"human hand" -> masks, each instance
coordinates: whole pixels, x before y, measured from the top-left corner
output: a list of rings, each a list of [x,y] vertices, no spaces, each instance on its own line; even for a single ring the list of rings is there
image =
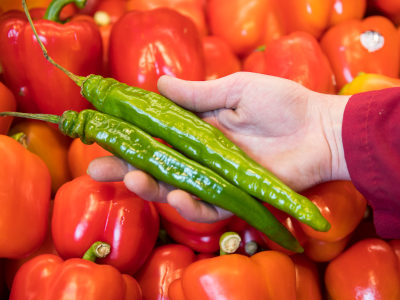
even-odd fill
[[[241,148],[253,159],[268,169],[294,190],[300,191],[325,181],[340,179],[349,179],[341,138],[341,127],[344,109],[349,97],[345,96],[326,95],[313,92],[294,82],[284,79],[260,74],[240,72],[217,80],[201,82],[184,81],[172,77],[164,76],[159,79],[158,86],[160,93],[186,109],[196,112],[200,117],[220,130],[233,142]],[[191,221],[209,223],[225,219],[233,214],[202,201],[195,200],[188,193],[156,180],[150,175],[136,169],[117,157],[104,157],[94,160],[89,166],[88,172],[93,179],[100,181],[124,181],[128,189],[148,201],[167,202],[176,209],[182,216]]]

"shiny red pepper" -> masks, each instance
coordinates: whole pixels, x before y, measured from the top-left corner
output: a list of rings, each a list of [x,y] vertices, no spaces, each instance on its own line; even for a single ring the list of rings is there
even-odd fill
[[[141,268],[136,272],[134,276],[141,288],[143,296],[143,299],[150,300],[168,300],[168,290],[171,283],[176,279],[181,278],[184,271],[189,265],[196,261],[196,258],[194,252],[186,246],[173,244],[171,245],[167,245],[155,248]]]
[[[165,8],[160,8],[150,11],[132,11],[125,14],[114,25],[110,36],[109,59],[112,77],[124,83],[158,93],[157,84],[158,78],[163,75],[170,75],[181,79],[198,81],[205,79],[205,72],[203,51],[201,41],[194,23],[188,18],[171,9]]]
[[[221,235],[227,231],[227,225],[233,220],[231,218],[211,224],[190,222],[185,219],[172,207],[168,204],[154,202],[154,204],[161,217],[161,221],[165,229],[170,237],[180,244],[184,245],[198,252],[207,253],[212,253],[219,250],[219,240]]]
[[[351,82],[360,72],[380,74],[398,79],[399,73],[399,38],[395,27],[392,22],[385,18],[380,16],[373,16],[367,18],[362,21],[356,20],[350,20],[342,22],[337,25],[330,28],[321,38],[320,43],[323,50],[330,62],[335,75],[338,91],[346,84]]]
[[[255,299],[283,299],[287,300],[296,299],[296,282],[294,265],[290,258],[284,254],[276,251],[265,251],[256,254],[249,258],[238,254],[226,255],[199,261],[191,264],[184,272],[182,278],[177,280],[171,284],[170,300],[211,300],[228,299],[232,300]]]
[[[146,259],[153,248],[157,238],[159,227],[159,220],[158,215],[152,203],[142,199],[128,190],[122,182],[107,183],[96,182],[87,175],[75,179],[62,186],[57,193],[55,200],[52,225],[52,233],[55,246],[58,253],[63,259],[67,259],[82,256],[92,243],[98,240],[104,241],[110,244],[113,251],[108,257],[97,260],[101,264],[109,264],[125,274],[134,274]]]
[[[296,275],[296,300],[322,300],[321,287],[320,287],[318,270],[316,264],[308,258],[303,254],[297,254],[290,256],[294,264]]]
[[[295,32],[272,41],[266,46],[264,51],[261,49],[251,55],[259,58],[258,64],[253,58],[249,57],[245,63],[244,71],[257,72],[261,71],[265,74],[293,80],[314,91],[324,93],[335,93],[334,79],[332,69],[328,60],[317,41],[314,37],[307,33],[303,32]],[[258,52],[264,52],[263,56]]]
[[[18,142],[12,138],[4,135],[0,135],[0,164],[1,168],[0,177],[0,199],[1,203],[0,216],[0,258],[20,259],[29,255],[38,249],[45,238],[46,234],[48,219],[48,213],[50,201],[50,191],[51,183],[49,170],[43,161],[36,155],[30,152]]]
[[[113,267],[108,265],[98,265],[94,262],[89,260],[79,258],[75,258],[64,261],[59,257],[51,254],[44,254],[34,258],[22,266],[15,277],[11,291],[10,300],[54,300],[63,299],[86,300],[96,300],[100,299],[107,300],[140,300],[142,299],[139,285],[133,277],[121,273]]]
[[[213,35],[217,36],[225,40],[231,47],[236,54],[241,57],[246,56],[259,46],[267,43],[272,40],[283,36],[285,33],[279,18],[277,17],[274,0],[211,0],[207,2],[207,12],[209,21],[210,29]]]
[[[43,53],[23,12],[11,11],[0,16],[0,62],[2,66],[5,83],[11,90],[16,98],[19,111],[28,112],[37,112],[61,115],[65,110],[80,110],[88,108],[89,104],[80,94],[80,88],[63,73],[51,64],[43,57]],[[86,19],[77,21],[73,18],[65,24],[57,23],[60,14],[51,9],[52,14],[47,15],[47,19],[38,19],[33,22],[40,37],[53,59],[70,71],[81,76],[86,76],[90,74],[97,74],[101,71],[102,51],[102,45],[100,33],[95,23]],[[69,0],[59,0],[67,3]]]
[[[237,57],[233,52],[228,43],[222,39],[216,36],[207,36],[203,38],[203,45],[205,61],[206,73],[206,80],[211,80],[220,78],[231,74],[237,72],[241,71],[241,65],[240,61]]]
[[[380,239],[367,239],[357,243],[343,253],[329,264],[325,274],[325,283],[329,294],[333,300],[376,299],[400,299],[400,268],[397,257],[392,247],[387,243]]]
[[[153,10],[162,7],[166,7],[174,10],[189,18],[193,21],[197,28],[201,36],[205,36],[207,34],[208,30],[206,25],[204,12],[203,7],[203,0],[129,0],[127,3],[127,10],[138,10],[142,11]]]
[[[33,253],[27,257],[18,260],[8,259],[5,260],[4,271],[5,279],[8,289],[11,290],[12,285],[15,275],[22,265],[36,257],[43,254],[50,254],[58,256],[57,252],[56,252],[52,237],[51,230],[51,223],[54,201],[50,201],[49,218],[49,222],[45,239],[39,248]]]
[[[400,25],[400,2],[396,0],[368,0],[368,5],[372,8],[376,9],[382,13],[387,17],[396,25]]]

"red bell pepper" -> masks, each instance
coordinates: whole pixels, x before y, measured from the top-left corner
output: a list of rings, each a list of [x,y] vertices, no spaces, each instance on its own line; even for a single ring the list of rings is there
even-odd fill
[[[71,140],[70,138],[61,134],[59,130],[43,122],[31,120],[23,120],[10,129],[9,134],[12,135],[22,131],[26,135],[27,141],[27,149],[41,158],[45,163],[50,171],[51,179],[51,192],[53,198],[57,191],[64,183],[72,180],[68,165],[67,155]]]
[[[207,35],[208,30],[206,25],[204,12],[203,7],[203,0],[129,0],[127,3],[127,10],[135,10],[144,11],[153,10],[162,7],[166,7],[172,9],[189,18],[193,21],[197,28],[200,35],[203,36]]]
[[[333,6],[330,15],[329,23],[328,27],[330,27],[340,23],[341,22],[351,19],[357,19],[361,20],[364,16],[367,6],[367,0],[333,0],[332,3]]]
[[[308,258],[303,254],[296,254],[290,257],[294,264],[296,275],[296,300],[322,300],[321,287],[320,287],[318,270],[316,264]]]
[[[332,260],[341,254],[348,244],[352,234],[351,232],[349,235],[338,241],[333,242],[329,242],[320,240],[310,237],[308,237],[307,241],[304,246],[304,253],[307,257],[316,262],[327,262]]]
[[[118,270],[111,266],[105,265],[98,265],[94,262],[97,257],[103,257],[107,255],[110,250],[105,250],[107,245],[102,243],[102,247],[98,248],[100,242],[96,242],[85,254],[84,259],[76,258],[63,261],[60,257],[49,254],[44,254],[34,258],[22,266],[15,277],[10,296],[10,300],[54,300],[63,299],[86,300],[95,300],[99,299],[108,300],[141,300],[141,292],[138,284],[133,277],[126,275],[122,275]]]
[[[56,68],[43,57],[43,53],[23,12],[11,11],[0,16],[0,64],[2,65],[5,83],[11,90],[16,98],[19,111],[36,113],[37,112],[61,115],[66,110],[80,110],[89,108],[89,103],[80,94],[80,88],[61,71]],[[55,0],[48,8],[44,18],[33,22],[40,37],[54,60],[73,73],[83,76],[91,74],[97,74],[101,71],[102,53],[102,45],[100,33],[95,23],[87,18],[75,21],[73,17],[67,24],[59,24],[59,14],[58,5],[66,5],[70,0]],[[75,0],[81,6],[84,1]]]
[[[367,239],[357,243],[343,253],[329,264],[326,270],[325,277],[325,283],[329,294],[333,300],[340,299],[340,300],[369,299],[400,299],[400,267],[395,253],[388,243],[380,239]]]
[[[127,190],[123,182],[105,183],[94,181],[87,175],[75,179],[62,186],[57,193],[55,200],[52,224],[52,234],[56,249],[61,258],[66,259],[82,256],[87,248],[95,241],[100,239],[110,244],[114,250],[110,256],[99,260],[99,264],[109,264],[125,274],[134,274],[146,259],[153,248],[157,238],[159,227],[159,220],[158,215],[152,203],[144,200]]]
[[[302,194],[315,204],[320,209],[321,213],[331,225],[331,229],[326,232],[318,232],[309,227],[308,225],[298,222],[301,227],[307,235],[316,239],[329,242],[336,242],[348,236],[357,226],[361,221],[364,215],[366,209],[367,203],[362,194],[357,191],[351,181],[332,181],[328,182],[325,182],[303,192]]]
[[[10,90],[1,82],[0,83],[0,112],[11,111],[15,112],[16,110],[16,101],[14,96]],[[9,117],[1,118],[0,119],[0,134],[7,134],[8,131],[10,127],[13,117]]]
[[[78,137],[71,144],[68,150],[68,161],[69,169],[73,178],[75,178],[86,175],[88,167],[91,161],[97,158],[105,156],[111,156],[112,154],[95,143],[91,145],[87,145],[82,142]]]
[[[181,300],[228,299],[232,300],[255,299],[283,299],[287,300],[296,299],[296,282],[294,265],[290,258],[284,254],[276,251],[265,251],[255,254],[251,258],[238,254],[226,255],[199,261],[191,264],[184,272],[182,278],[177,280],[171,286],[170,300]]]
[[[160,8],[155,10],[142,12],[138,11],[129,12],[120,18],[118,22],[114,24],[110,37],[109,58],[112,77],[121,82],[158,93],[157,84],[158,78],[163,75],[170,75],[181,79],[198,81],[205,79],[205,72],[203,51],[201,41],[194,24],[191,20],[175,11],[167,8]]]
[[[211,80],[220,78],[231,74],[237,72],[241,71],[241,65],[240,61],[230,48],[229,44],[222,39],[218,37],[214,36],[207,36],[203,38],[203,45],[205,61],[206,75],[206,80]]]
[[[299,242],[302,247],[306,244],[308,238],[296,220],[284,212],[283,212],[268,204],[264,203],[262,204],[267,207],[270,212],[290,231],[296,238]],[[296,253],[286,249],[272,241],[264,234],[260,232],[260,235],[264,243],[272,250],[279,251],[287,255],[292,255]]]
[[[49,216],[49,220],[48,227],[45,239],[39,248],[33,253],[27,257],[18,260],[8,259],[5,260],[4,271],[5,279],[8,289],[11,290],[12,285],[15,275],[22,265],[36,257],[43,254],[50,254],[58,256],[53,241],[51,233],[51,223],[54,201],[50,202]]]
[[[338,91],[347,83],[351,82],[360,72],[380,74],[398,79],[399,73],[399,40],[398,35],[394,26],[388,19],[380,16],[373,16],[367,18],[362,21],[356,20],[349,20],[341,23],[329,29],[322,37],[320,43],[323,50],[329,59],[335,75]]]
[[[230,45],[232,49],[238,56],[243,57],[247,56],[252,51],[259,46],[265,44],[274,39],[281,37],[285,33],[275,10],[275,3],[271,0],[210,0],[206,3],[210,29],[213,35],[220,37],[226,41]]]
[[[170,284],[176,279],[181,278],[185,269],[196,260],[194,252],[186,246],[181,245],[171,244],[155,248],[141,268],[136,272],[134,276],[141,288],[143,296],[143,299],[150,300],[168,300],[168,292]],[[208,259],[200,262],[208,261]]]
[[[50,198],[50,191],[51,183],[50,174],[44,162],[36,155],[28,151],[27,149],[14,139],[4,135],[0,135],[0,164],[1,168],[0,177],[0,198],[1,202],[0,217],[0,257],[14,259],[20,259],[29,255],[39,248],[46,236]]]
[[[324,93],[335,93],[333,71],[327,58],[322,51],[316,39],[309,34],[304,32],[295,32],[291,34],[272,41],[264,49],[259,49],[259,52],[263,51],[264,55],[262,58],[258,52],[254,52],[252,55],[256,55],[261,59],[257,64],[253,59],[254,63],[245,63],[244,71],[259,72],[262,65],[264,67],[263,74],[275,76],[293,80],[314,91]],[[251,68],[255,66],[255,71]]]
[[[161,221],[169,236],[177,242],[190,248],[195,251],[205,253],[212,253],[218,251],[219,247],[219,239],[222,234],[227,231],[227,225],[233,220],[231,218],[211,224],[191,222],[185,219],[172,207],[168,204],[154,202],[154,204],[161,217]]]

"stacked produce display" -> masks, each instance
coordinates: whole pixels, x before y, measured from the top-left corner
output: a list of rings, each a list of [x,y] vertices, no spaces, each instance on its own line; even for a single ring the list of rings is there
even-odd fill
[[[0,0],[0,299],[130,299],[134,300],[249,299],[334,299],[400,299],[400,240],[381,239],[374,228],[372,210],[351,181],[338,180],[325,182],[304,190],[292,189],[258,162],[199,114],[186,110],[160,94],[156,83],[163,74],[191,81],[214,80],[242,71],[275,76],[291,80],[317,93],[348,95],[400,86],[400,26],[400,0],[86,0]],[[130,191],[124,182],[97,182],[87,172],[91,161],[104,156],[119,157],[126,161],[125,168],[145,171],[159,181],[190,193],[196,199],[233,213],[232,217],[213,223],[200,223],[187,220],[170,204],[146,201]]]

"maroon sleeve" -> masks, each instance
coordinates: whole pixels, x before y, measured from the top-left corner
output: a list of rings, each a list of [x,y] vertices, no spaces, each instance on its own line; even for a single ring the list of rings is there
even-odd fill
[[[344,113],[342,132],[345,158],[351,179],[356,188],[364,195],[373,209],[374,221],[377,232],[382,238],[400,239],[400,88],[390,88],[385,90],[369,92],[353,95],[347,104]]]

